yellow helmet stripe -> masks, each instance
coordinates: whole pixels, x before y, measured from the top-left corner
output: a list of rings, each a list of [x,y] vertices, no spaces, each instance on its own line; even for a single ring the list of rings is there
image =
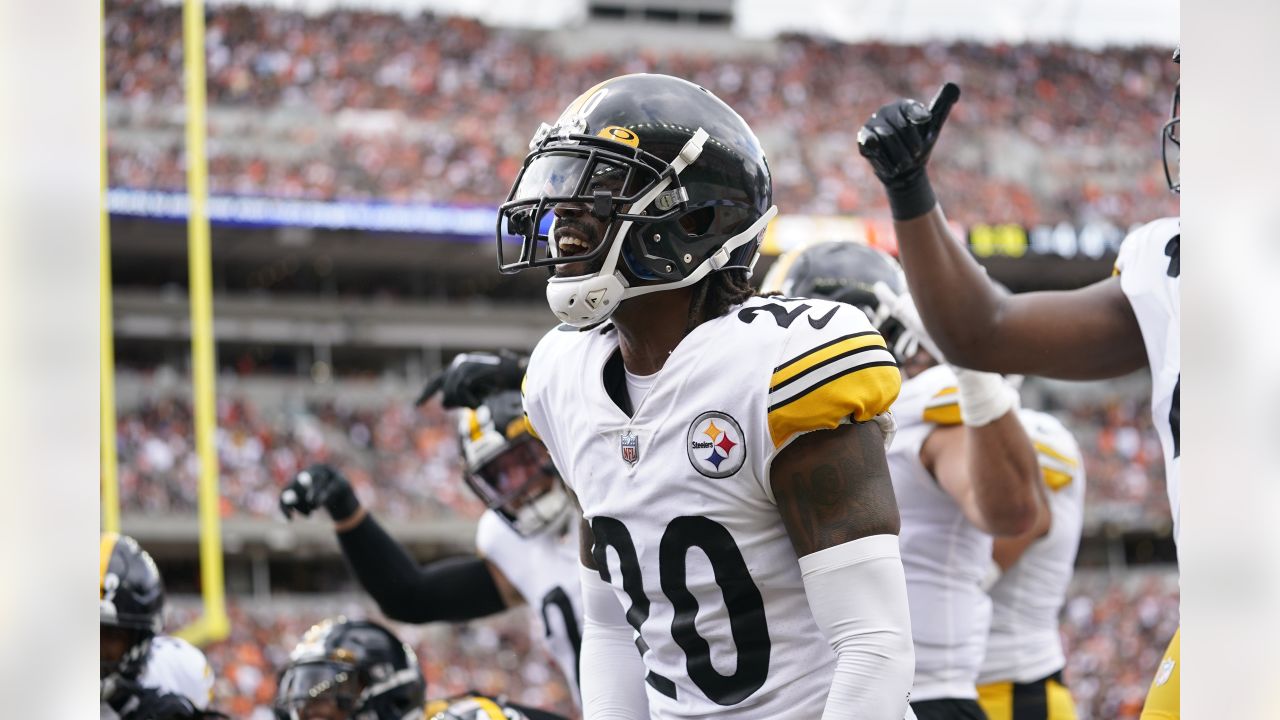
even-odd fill
[[[467,409],[466,414],[469,430],[470,440],[477,443],[483,436],[483,429],[480,424],[477,412],[471,409]]]
[[[115,547],[120,536],[116,533],[107,532],[101,536],[100,547],[100,599],[102,598],[103,588],[106,573]]]
[[[491,720],[506,720],[507,717],[500,707],[490,699],[474,695],[473,699],[485,713],[487,718]]]

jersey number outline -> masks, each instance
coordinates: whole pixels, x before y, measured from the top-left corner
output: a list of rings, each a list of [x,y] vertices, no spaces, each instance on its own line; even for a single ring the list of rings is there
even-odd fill
[[[541,614],[545,630],[546,637],[550,638],[552,634],[552,627],[549,621],[548,611],[551,607],[555,607],[561,617],[564,624],[566,634],[572,646],[574,657],[574,674],[573,679],[576,686],[580,688],[581,652],[581,634],[572,605],[566,592],[562,587],[556,586],[544,595],[541,605]]]
[[[1180,455],[1180,372],[1173,390],[1171,405],[1168,417],[1173,445],[1173,456],[1176,460]]]
[[[762,596],[751,577],[742,554],[727,529],[713,520],[702,516],[681,516],[673,519],[664,531],[659,548],[659,577],[663,592],[674,608],[671,630],[673,639],[685,653],[688,676],[709,699],[722,706],[736,705],[763,686],[768,674],[771,644]],[[688,588],[686,558],[689,550],[696,547],[703,551],[710,562],[716,582],[723,594],[737,656],[737,667],[731,675],[722,675],[712,666],[710,645],[697,631],[695,620],[699,607],[697,599]],[[606,516],[598,516],[590,521],[595,541],[591,552],[604,582],[611,582],[605,549],[613,547],[618,556],[623,589],[632,602],[625,617],[636,632],[636,645],[642,656],[649,648],[639,631],[649,616],[650,602],[645,592],[638,557],[630,532],[620,520]],[[663,695],[676,700],[676,686],[669,678],[647,671],[645,681]]]

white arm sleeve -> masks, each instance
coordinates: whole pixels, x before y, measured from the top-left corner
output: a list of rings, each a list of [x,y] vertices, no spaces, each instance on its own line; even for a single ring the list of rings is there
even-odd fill
[[[584,624],[580,656],[580,680],[584,720],[649,720],[649,711],[644,679],[645,669],[624,611],[613,588],[602,580],[597,571],[581,566],[580,575],[584,614]]]
[[[798,559],[807,596],[815,620],[836,652],[836,668],[822,720],[901,720],[908,715],[909,692],[913,681],[915,663],[905,578],[896,535],[874,535],[827,548]]]

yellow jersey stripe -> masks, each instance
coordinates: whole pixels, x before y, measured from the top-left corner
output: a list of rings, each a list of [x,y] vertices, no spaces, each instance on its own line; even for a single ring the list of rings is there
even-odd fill
[[[1072,482],[1073,476],[1069,473],[1042,466],[1042,477],[1047,487],[1054,491],[1058,491]]]
[[[119,538],[119,534],[109,532],[102,534],[100,542],[100,600],[103,596],[103,585],[105,581],[105,575],[109,566],[110,560]]]
[[[923,417],[924,421],[932,424],[948,426],[953,425],[958,425],[963,422],[959,402],[952,402],[926,408],[923,412]]]
[[[796,434],[821,429],[833,429],[850,417],[859,422],[864,422],[889,409],[899,392],[901,385],[901,376],[895,362],[880,362],[854,367],[799,395],[770,408],[768,415],[770,435],[776,449]]]
[[[1077,460],[1056,450],[1050,446],[1041,442],[1037,441],[1033,443],[1035,450],[1039,453],[1064,464],[1071,468],[1076,468],[1079,464]]]
[[[932,398],[940,398],[944,396],[953,395],[958,393],[958,386],[949,386],[944,388],[935,394]]]
[[[875,346],[885,348],[884,340],[874,329],[838,338],[811,349],[775,368],[770,383],[770,391],[775,390],[823,362],[858,349]]]

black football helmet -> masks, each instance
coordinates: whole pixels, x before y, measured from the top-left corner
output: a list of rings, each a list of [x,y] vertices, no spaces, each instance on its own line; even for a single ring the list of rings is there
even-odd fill
[[[152,638],[162,631],[165,596],[161,576],[151,556],[141,548],[133,538],[115,533],[102,533],[100,540],[100,627],[104,633],[122,634],[128,647],[120,658],[100,659],[100,679],[104,696],[113,692],[118,678],[136,680],[140,675],[148,656]]]
[[[490,395],[475,409],[463,409],[459,415],[458,431],[466,467],[465,478],[472,491],[520,535],[529,537],[554,527],[561,527],[569,516],[569,498],[545,445],[534,436],[524,414],[520,393],[515,391],[500,391]]]
[[[1180,82],[1175,85],[1171,103],[1170,118],[1164,125],[1161,132],[1162,142],[1162,160],[1168,186],[1172,192],[1180,194],[1180,115]],[[1180,46],[1175,49],[1172,60],[1180,66]]]
[[[498,265],[503,273],[582,262],[589,270],[572,276],[552,275],[546,291],[551,309],[561,321],[581,328],[604,321],[625,298],[692,285],[710,273],[737,267],[750,270],[757,258],[761,234],[777,210],[772,204],[772,178],[762,148],[749,126],[735,111],[704,88],[673,76],[634,73],[600,83],[573,101],[554,124],[543,124],[530,142],[530,150],[499,213],[497,224]],[[595,247],[556,237],[553,209],[559,204],[574,205],[606,227]]]
[[[772,292],[791,297],[813,297],[845,303],[858,308],[872,321],[899,363],[913,356],[918,348],[918,340],[894,317],[881,309],[874,287],[882,282],[897,296],[908,292],[905,276],[898,262],[887,253],[858,242],[846,241],[821,241],[807,244],[783,254],[771,268],[762,285],[761,292]]]
[[[309,710],[328,718],[345,718],[351,720],[407,720],[420,718],[425,700],[426,685],[415,652],[384,626],[370,621],[354,621],[338,617],[325,620],[311,627],[291,653],[289,663],[279,677],[275,709],[276,716],[282,720],[307,720]]]

